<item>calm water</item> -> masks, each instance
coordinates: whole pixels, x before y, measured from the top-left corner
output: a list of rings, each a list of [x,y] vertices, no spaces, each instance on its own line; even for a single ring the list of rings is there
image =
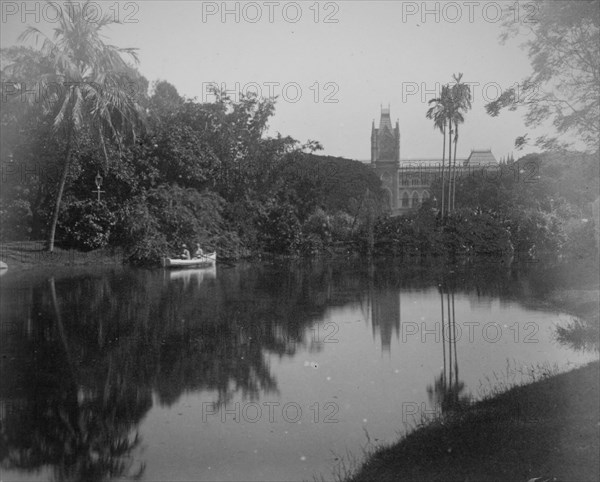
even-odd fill
[[[556,342],[555,326],[568,324],[572,317],[541,308],[546,292],[568,287],[570,276],[535,265],[507,268],[495,264],[477,268],[432,266],[424,267],[393,266],[390,262],[370,266],[347,263],[308,262],[282,265],[247,265],[171,273],[120,268],[83,271],[8,273],[0,278],[2,343],[1,391],[0,395],[2,480],[89,480],[140,474],[143,480],[310,480],[314,474],[330,478],[340,456],[349,452],[359,456],[365,443],[391,442],[422,415],[446,409],[455,398],[476,397],[500,384],[518,382],[530,367],[556,364],[562,368],[594,359],[595,354],[577,352]]]

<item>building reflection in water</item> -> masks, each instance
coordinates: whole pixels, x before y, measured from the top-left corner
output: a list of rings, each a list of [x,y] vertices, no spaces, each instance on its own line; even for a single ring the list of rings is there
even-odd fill
[[[244,399],[254,400],[277,391],[277,384],[270,367],[269,356],[290,357],[309,346],[312,325],[322,319],[328,306],[341,305],[359,298],[361,278],[351,278],[338,293],[330,289],[331,275],[324,269],[275,270],[251,267],[246,270],[228,270],[221,275],[188,271],[169,274],[159,271],[123,270],[46,279],[37,277],[3,286],[1,298],[2,358],[0,362],[0,463],[3,471],[15,470],[30,473],[49,467],[55,480],[102,480],[140,475],[144,469],[143,457],[139,451],[138,425],[153,405],[172,406],[184,392],[213,392],[217,404],[224,404],[239,392]]]
[[[401,303],[401,294],[399,289],[370,290],[371,304],[371,314],[373,337],[375,337],[378,331],[380,335],[382,351],[389,353],[394,332],[397,339],[399,335],[401,315],[400,313]]]
[[[2,356],[0,360],[0,465],[3,471],[33,473],[50,469],[55,480],[102,480],[109,477],[137,476],[144,469],[144,456],[139,451],[138,426],[153,405],[170,407],[185,393],[209,393],[223,404],[235,395],[251,401],[278,392],[278,383],[268,360],[293,356],[310,348],[316,324],[323,322],[329,309],[363,303],[374,333],[380,332],[382,350],[389,353],[394,335],[399,338],[401,317],[401,288],[428,289],[437,286],[441,275],[427,267],[410,270],[406,267],[372,270],[314,263],[309,266],[277,267],[264,264],[219,271],[218,276],[191,272],[169,273],[123,269],[64,276],[47,279],[40,275],[11,279],[11,274],[2,278],[0,329]],[[427,389],[431,401],[447,411],[463,403],[464,382],[460,381],[454,300],[454,291],[468,294],[481,287],[481,296],[501,295],[506,299],[520,299],[520,281],[486,269],[453,275],[455,282],[442,285],[435,306],[439,305],[443,331],[439,353],[442,363],[441,373]],[[538,276],[543,280],[554,280],[552,276]]]

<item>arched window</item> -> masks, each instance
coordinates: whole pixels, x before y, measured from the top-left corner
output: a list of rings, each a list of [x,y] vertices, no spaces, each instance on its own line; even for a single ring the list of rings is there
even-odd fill
[[[422,195],[421,202],[424,202],[430,198],[430,195],[428,191],[423,191]]]
[[[415,207],[419,206],[420,202],[419,196],[417,192],[413,192],[412,199],[412,206]]]
[[[409,206],[409,194],[406,192],[404,192],[402,198],[402,207],[404,208],[408,208]]]
[[[391,209],[392,205],[392,195],[389,189],[385,188],[384,191],[384,202],[387,208],[387,209]]]

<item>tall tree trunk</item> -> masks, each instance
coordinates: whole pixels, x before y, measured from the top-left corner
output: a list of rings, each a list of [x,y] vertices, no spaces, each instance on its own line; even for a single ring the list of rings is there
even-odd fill
[[[452,210],[452,202],[453,182],[452,159],[452,146],[453,142],[451,138],[450,140],[450,150],[449,175],[449,179],[448,202],[448,208],[449,214]],[[455,126],[455,130],[457,128],[456,124]]]
[[[448,330],[448,340],[449,358],[448,362],[449,376],[449,383],[448,387],[451,393],[453,386],[453,372],[453,368],[452,337],[451,329],[452,325],[451,323],[450,308],[450,294],[448,290],[447,297],[447,308]],[[444,393],[446,397],[449,393]]]
[[[456,127],[456,134],[454,144],[454,169],[453,167],[454,172],[453,177],[454,181],[453,182],[452,203],[452,207],[453,211],[455,208],[455,204],[456,182],[456,154],[457,150],[458,132],[458,124]]]
[[[49,252],[53,252],[56,228],[61,204],[71,159],[72,153],[71,144],[72,146],[72,132],[69,128],[65,156],[65,161],[59,184],[56,200],[54,208],[50,230],[47,242],[47,248]]]
[[[450,149],[449,157],[450,158],[449,165],[449,175],[448,202],[448,213],[450,214],[452,211],[452,201],[453,181],[452,156],[452,145],[453,141],[450,137],[449,144],[449,151]],[[456,130],[457,126],[455,124],[454,129]]]
[[[450,199],[451,190],[452,184],[451,186],[452,160],[452,122],[449,118],[449,127],[448,150],[449,159],[448,176],[448,193],[447,212],[449,215],[450,211],[450,203],[451,197]]]
[[[444,176],[445,164],[446,142],[446,125],[444,122],[443,131],[443,155],[442,159],[441,180],[441,208],[442,218],[444,217],[445,197],[445,184],[444,186],[445,181]]]

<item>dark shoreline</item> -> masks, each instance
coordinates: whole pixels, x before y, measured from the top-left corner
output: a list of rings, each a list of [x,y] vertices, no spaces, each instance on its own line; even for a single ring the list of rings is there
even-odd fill
[[[497,253],[462,255],[447,253],[437,255],[413,253],[403,255],[379,253],[368,255],[363,254],[347,246],[327,250],[309,255],[295,254],[278,254],[267,252],[246,253],[238,258],[219,258],[228,264],[238,261],[259,260],[266,262],[288,262],[318,260],[368,259],[375,261],[385,259],[404,264],[417,264],[421,263],[430,264],[465,265],[475,263],[482,263],[500,267],[522,264],[535,264],[546,261],[546,258],[556,261],[555,257],[551,255],[545,255],[541,258],[530,258],[523,256],[505,256]],[[0,243],[0,260],[8,264],[9,268],[25,269],[48,266],[74,266],[94,264],[111,265],[118,265],[127,264],[133,267],[148,268],[160,267],[160,263],[153,265],[137,265],[127,263],[125,251],[121,248],[105,248],[87,251],[62,247],[57,242],[53,252],[46,251],[46,241],[11,241]]]
[[[0,244],[0,259],[8,265],[8,269],[19,270],[49,267],[64,267],[94,265],[122,265],[124,260],[122,250],[118,250],[104,249],[85,252],[73,249],[64,249],[56,246],[52,253],[45,250],[45,243],[38,241],[21,241],[19,242],[9,242]]]
[[[362,464],[338,478],[346,482],[379,481],[527,481],[540,477],[539,482],[596,481],[600,479],[600,389],[600,360],[560,374],[543,373],[541,380],[515,387],[450,414],[423,423],[391,445],[368,453]],[[595,283],[585,279],[579,289],[552,293],[543,303],[546,307],[570,313],[592,328],[593,348],[598,356],[599,337],[598,284],[596,275]]]
[[[522,386],[515,387],[490,399],[478,403],[462,411],[426,424],[404,436],[400,441],[389,447],[382,448],[373,453],[354,475],[345,479],[349,482],[370,481],[527,481],[536,477],[545,477],[543,481],[598,481],[600,467],[598,458],[600,421],[599,394],[600,362],[596,361],[585,366]]]

